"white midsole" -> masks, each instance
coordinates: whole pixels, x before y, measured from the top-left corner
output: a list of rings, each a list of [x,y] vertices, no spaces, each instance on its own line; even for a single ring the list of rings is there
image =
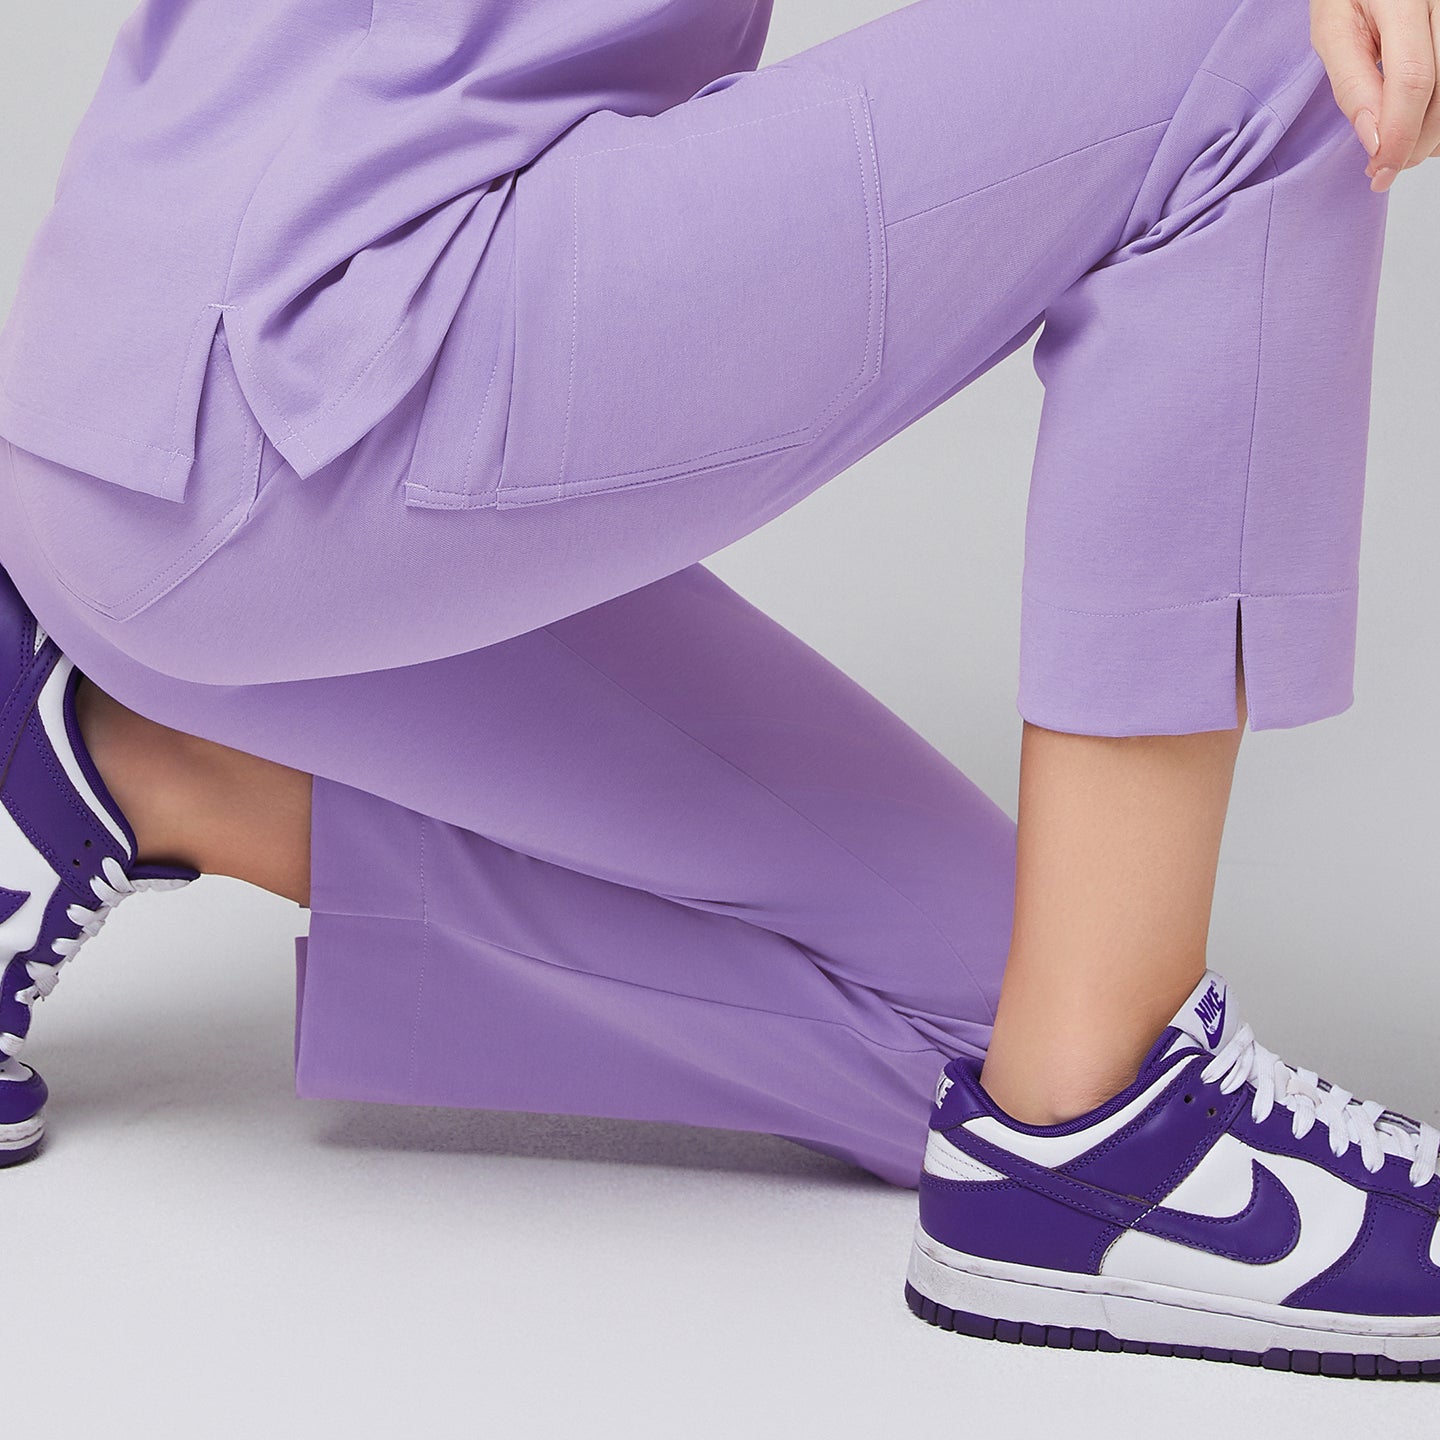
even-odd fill
[[[1076,1329],[1104,1330],[1122,1340],[1259,1352],[1272,1349],[1383,1355],[1394,1360],[1440,1360],[1440,1317],[1374,1317],[1295,1309],[1139,1281],[1030,1267],[973,1256],[946,1247],[925,1233],[917,1222],[908,1276],[911,1285],[922,1295],[943,1306],[992,1319]]]
[[[44,1123],[42,1115],[37,1115],[25,1121],[7,1125],[0,1125],[0,1152],[20,1149],[32,1144],[42,1136],[44,1129]]]

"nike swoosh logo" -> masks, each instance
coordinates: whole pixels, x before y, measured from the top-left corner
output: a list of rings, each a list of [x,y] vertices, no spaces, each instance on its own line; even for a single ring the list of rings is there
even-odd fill
[[[1246,1206],[1230,1216],[1212,1216],[1171,1209],[1084,1182],[1021,1157],[959,1126],[947,1135],[951,1143],[988,1167],[1050,1199],[1125,1230],[1136,1230],[1243,1264],[1258,1265],[1274,1263],[1292,1252],[1300,1241],[1301,1219],[1298,1203],[1283,1182],[1265,1166],[1252,1158],[1252,1193]]]
[[[1212,1048],[1218,1044],[1224,1027],[1225,1012],[1223,1006],[1213,1025],[1202,1017],[1202,1022],[1207,1041]]]
[[[1292,1252],[1300,1239],[1301,1219],[1298,1206],[1287,1186],[1267,1167],[1252,1158],[1252,1194],[1246,1206],[1233,1215],[1220,1217],[1158,1207],[1147,1212],[1133,1227],[1138,1230],[1228,1259],[1251,1265],[1274,1263]]]

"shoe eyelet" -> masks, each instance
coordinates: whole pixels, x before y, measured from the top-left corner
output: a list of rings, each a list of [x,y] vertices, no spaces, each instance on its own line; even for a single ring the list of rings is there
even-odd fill
[[[1184,1103],[1189,1104],[1193,1103],[1194,1096],[1190,1094],[1186,1094],[1184,1097]]]
[[[92,840],[88,838],[84,840],[84,848],[92,848],[93,844]]]
[[[1218,1113],[1215,1107],[1212,1106],[1207,1108],[1207,1113],[1209,1117],[1213,1117]]]

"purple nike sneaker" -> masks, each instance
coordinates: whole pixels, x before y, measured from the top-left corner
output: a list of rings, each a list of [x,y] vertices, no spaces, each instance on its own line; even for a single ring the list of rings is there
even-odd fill
[[[1031,1127],[1004,1114],[980,1087],[977,1064],[957,1058],[941,1074],[932,1111],[906,1295],[911,1309],[929,1323],[971,1336],[1062,1348],[1150,1353],[1332,1375],[1386,1377],[1440,1373],[1440,1132],[1284,1063],[1231,1015],[1224,980],[1209,971],[1150,1051],[1134,1083],[1103,1106],[1067,1124]]]
[[[60,969],[101,926],[117,902],[139,889],[173,889],[197,877],[194,870],[137,865],[135,835],[96,771],[81,738],[73,704],[80,675],[39,626],[6,575],[0,570],[0,825],[0,1166],[13,1165],[34,1155],[42,1138],[46,1087],[40,1076],[16,1058],[28,1033],[33,1005],[53,989]]]

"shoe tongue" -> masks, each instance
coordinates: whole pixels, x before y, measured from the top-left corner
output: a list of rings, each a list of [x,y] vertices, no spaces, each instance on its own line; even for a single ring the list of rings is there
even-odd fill
[[[1226,982],[1218,973],[1208,970],[1170,1022],[1170,1028],[1181,1031],[1210,1052],[1218,1052],[1238,1027],[1229,1005]]]

